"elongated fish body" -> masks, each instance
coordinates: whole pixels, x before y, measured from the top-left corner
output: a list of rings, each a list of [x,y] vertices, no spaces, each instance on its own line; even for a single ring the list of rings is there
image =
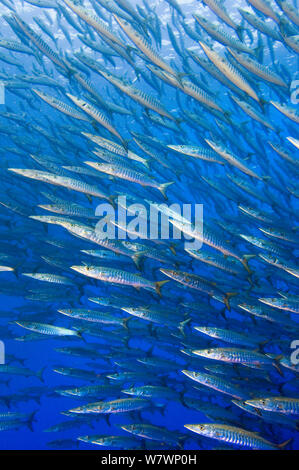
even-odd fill
[[[140,424],[135,424],[121,425],[122,429],[128,432],[143,438],[171,444],[175,446],[179,446],[180,444],[179,439],[175,435],[175,433],[173,433],[164,428],[144,423],[138,423]]]
[[[262,260],[270,264],[271,265],[281,269],[298,278],[299,278],[299,270],[295,263],[293,264],[287,260],[283,259],[284,258],[274,256],[268,253],[260,253],[259,256]]]
[[[22,273],[24,276],[41,281],[51,283],[65,285],[75,285],[67,277],[54,274],[44,273]]]
[[[169,114],[162,106],[156,98],[149,95],[141,90],[140,90],[116,76],[105,70],[98,70],[99,73],[110,82],[118,88],[125,93],[131,98],[147,108],[151,109],[159,114],[172,120],[175,118]]]
[[[287,117],[298,124],[299,124],[299,115],[296,109],[294,108],[292,108],[284,104],[281,104],[277,102],[273,101],[271,101],[271,104],[279,111]]]
[[[17,52],[23,53],[31,55],[35,55],[33,50],[19,42],[10,40],[6,40],[1,38],[0,41],[0,47]]]
[[[259,62],[245,54],[240,53],[228,48],[231,55],[243,66],[250,72],[261,78],[266,81],[277,85],[288,89],[288,85],[282,79],[282,78],[269,68],[270,67],[259,63]]]
[[[232,396],[237,399],[243,399],[240,397],[248,397],[247,393],[231,383],[231,382],[226,380],[221,377],[208,374],[201,372],[196,371],[182,370],[182,373],[192,380],[226,395]]]
[[[99,414],[122,413],[140,410],[149,406],[150,402],[147,400],[140,398],[125,398],[112,401],[102,402],[98,402],[85,405],[81,407],[75,408],[70,410],[71,413],[95,414]]]
[[[148,41],[136,30],[132,27],[130,23],[114,14],[114,17],[118,23],[127,35],[134,43],[149,59],[153,63],[167,72],[173,75],[176,75],[176,71],[170,67],[167,63],[165,63],[159,55],[154,50]]]
[[[221,143],[217,143],[211,140],[207,139],[205,139],[208,145],[217,153],[229,163],[248,175],[261,180],[262,178],[245,165],[240,159],[229,150],[224,147]]]
[[[275,129],[271,123],[256,109],[248,103],[234,96],[232,96],[233,101],[239,106],[240,106],[243,111],[249,116],[269,129],[270,129],[275,132]]]
[[[211,61],[231,82],[250,96],[259,103],[259,98],[256,93],[250,85],[245,79],[239,72],[228,60],[218,54],[218,53],[202,42],[199,43],[207,56]]]
[[[253,399],[247,400],[245,403],[257,409],[273,412],[282,413],[280,414],[299,416],[299,399],[295,398],[284,397],[280,396],[281,397],[269,397]]]
[[[65,177],[38,170],[22,169],[15,169],[11,168],[8,170],[15,173],[32,179],[67,188],[96,197],[110,199],[106,195],[95,186],[90,185],[80,180],[72,179],[74,178]]]
[[[54,97],[46,94],[37,89],[33,89],[32,91],[37,94],[40,98],[54,108],[67,115],[75,119],[82,120],[88,122],[89,122],[89,119],[83,114],[77,112],[76,109],[66,104]]]
[[[284,159],[293,164],[299,167],[299,159],[297,158],[293,155],[285,148],[281,145],[277,143],[272,143],[274,142],[268,141],[269,144],[275,152],[279,155]]]
[[[279,23],[279,16],[276,14],[268,0],[248,0],[248,3],[257,10],[264,14],[266,16],[272,19],[277,23]]]
[[[78,217],[95,219],[96,218],[94,210],[93,210],[76,204],[64,202],[66,203],[60,203],[45,205],[42,204],[37,207],[39,207],[45,210],[56,213],[64,215],[76,216]]]
[[[232,444],[253,449],[266,450],[274,450],[278,448],[276,445],[265,439],[260,436],[256,433],[245,430],[241,428],[223,424],[207,423],[209,424],[191,424],[185,425],[186,428],[194,432],[203,436],[222,441]]]
[[[96,121],[108,130],[114,135],[123,143],[125,142],[118,132],[113,126],[109,119],[101,112],[96,108],[90,104],[83,100],[72,95],[68,93],[67,92],[67,96],[79,107]]]
[[[81,336],[79,332],[74,330],[72,330],[62,327],[60,327],[48,324],[33,322],[21,322],[17,321],[16,323],[20,326],[31,331],[32,331],[43,334],[53,336],[74,336],[79,337]]]
[[[165,284],[165,281],[153,282],[155,281],[150,281],[134,273],[128,272],[113,268],[96,266],[92,266],[72,266],[71,268],[76,271],[86,276],[94,278],[103,281],[111,283],[123,285],[132,286],[138,289],[142,288],[155,291],[159,293],[159,287],[161,286],[161,282]]]
[[[270,38],[271,38],[277,41],[282,41],[282,37],[279,31],[273,28],[267,23],[265,22],[257,16],[246,10],[240,9],[239,10],[239,11],[243,18],[252,26],[259,31],[263,33]]]
[[[186,80],[184,77],[181,81],[183,89],[182,91],[188,95],[191,96],[198,101],[203,104],[222,113],[224,113],[224,112],[220,106],[216,103],[212,96],[194,84],[189,80]]]
[[[249,54],[253,54],[255,52],[249,48],[242,42],[237,40],[231,36],[224,30],[218,26],[215,25],[209,21],[205,18],[196,14],[195,13],[194,17],[201,27],[207,31],[209,35],[210,35],[215,39],[222,44],[227,46]]]
[[[252,347],[257,347],[258,343],[263,341],[259,339],[252,339],[244,334],[233,331],[226,329],[210,327],[194,326],[195,330],[200,332],[208,336],[210,336],[216,339],[219,339],[225,342],[229,343],[238,344],[243,346]]]
[[[234,348],[213,348],[215,349],[199,350],[194,350],[193,353],[199,356],[230,363],[245,364],[251,367],[260,367],[269,365],[273,365],[273,360],[265,355],[254,351],[242,349]]]
[[[282,298],[259,298],[259,301],[265,304],[278,309],[283,310],[289,311],[298,314],[299,312],[299,300],[297,301],[290,300]]]
[[[224,4],[221,1],[217,0],[203,0],[203,3],[207,5],[217,16],[229,26],[235,30],[238,30],[238,25],[232,20],[227,11]]]
[[[114,316],[104,312],[92,310],[84,309],[67,309],[65,310],[58,310],[58,312],[75,319],[84,320],[97,323],[121,325],[123,324],[123,319]]]
[[[293,4],[289,1],[291,0],[285,1],[287,0],[276,0],[276,2],[282,10],[297,27],[299,27],[299,19],[298,8],[297,10],[295,6],[291,5]]]
[[[77,437],[78,440],[86,443],[91,444],[108,447],[114,448],[125,449],[142,449],[143,445],[141,441],[130,437],[117,435],[113,436],[107,435],[91,435],[87,436],[83,436]]]
[[[124,46],[120,39],[111,32],[111,28],[108,27],[100,18],[93,14],[89,12],[86,8],[82,7],[78,0],[63,0],[70,9],[99,33],[99,35],[110,40],[110,41],[114,42],[120,46]]]
[[[289,36],[283,36],[283,39],[286,44],[293,50],[298,54],[299,54],[299,34],[295,35]]]
[[[26,36],[28,36],[34,45],[45,55],[54,63],[62,69],[68,74],[70,73],[70,70],[66,63],[64,59],[63,59],[49,47],[39,35],[26,23],[15,13],[13,13],[13,17]]]
[[[133,182],[145,187],[152,187],[157,189],[161,191],[164,196],[166,197],[165,191],[168,185],[173,183],[166,183],[160,184],[156,182],[150,178],[145,174],[143,174],[128,167],[118,165],[108,164],[103,164],[95,162],[84,162],[88,165],[97,170],[119,178],[124,179],[128,181]]]

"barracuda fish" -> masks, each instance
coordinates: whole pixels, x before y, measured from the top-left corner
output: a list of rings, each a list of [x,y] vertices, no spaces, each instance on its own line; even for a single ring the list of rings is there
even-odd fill
[[[88,436],[83,436],[77,437],[78,440],[86,443],[108,447],[124,449],[143,449],[144,447],[142,443],[136,439],[130,437],[115,435],[117,436],[103,435],[90,435]]]
[[[33,92],[37,94],[40,98],[54,108],[67,115],[75,119],[82,120],[87,122],[91,121],[83,114],[77,112],[76,109],[68,105],[54,97],[46,94],[36,89],[32,89]]]
[[[29,369],[22,367],[23,368],[12,366],[13,365],[3,364],[5,365],[0,364],[0,374],[14,375],[18,376],[31,377],[35,376],[41,380],[43,382],[44,382],[43,373],[44,375],[44,370],[45,368],[40,369],[39,371],[35,372]]]
[[[230,247],[221,237],[221,236],[205,224],[202,231],[197,230],[188,222],[176,218],[170,219],[170,223],[180,230],[185,234],[221,252],[225,256],[229,256],[234,258],[241,262],[250,275],[251,272],[248,266],[248,255],[245,255],[243,258]]]
[[[272,255],[264,253],[260,253],[259,256],[262,260],[270,264],[271,265],[281,269],[298,278],[299,276],[299,271],[296,265],[292,265],[289,261],[279,257],[276,257]]]
[[[29,47],[23,44],[16,41],[8,40],[0,38],[0,47],[16,52],[22,53],[30,55],[36,55],[36,53]]]
[[[34,322],[21,322],[17,321],[16,324],[26,329],[39,333],[46,335],[55,336],[75,336],[81,338],[81,334],[77,331],[68,329],[65,328],[47,324]]]
[[[252,26],[256,29],[263,33],[270,38],[271,38],[277,41],[282,41],[282,37],[279,31],[274,28],[269,24],[262,19],[248,11],[243,9],[239,9],[239,11],[243,18]]]
[[[168,431],[167,429],[149,424],[143,423],[123,425],[122,424],[121,428],[126,431],[137,436],[147,439],[155,440],[160,442],[170,444],[176,447],[181,447],[181,442],[180,438],[176,436],[176,433]]]
[[[299,314],[299,299],[297,300],[290,299],[284,298],[259,298],[258,300],[263,303],[270,306],[279,309],[288,311]]]
[[[229,163],[233,166],[234,166],[246,174],[255,178],[262,180],[262,178],[249,168],[239,159],[237,155],[234,154],[229,150],[220,142],[216,142],[209,139],[205,139],[206,143],[218,154]]]
[[[268,227],[266,228],[260,228],[258,229],[266,235],[273,238],[297,245],[299,240],[293,232],[287,230],[283,230],[278,228],[274,228]]]
[[[221,1],[217,0],[203,0],[203,3],[207,5],[219,18],[236,31],[240,39],[241,39],[241,27],[235,23],[231,17],[229,15],[226,9],[224,4]]]
[[[150,402],[148,400],[140,398],[122,398],[124,399],[112,400],[114,401],[98,402],[89,404],[69,410],[71,413],[80,414],[110,414],[130,412],[134,411],[141,410],[150,406]]]
[[[299,35],[285,36],[284,34],[283,39],[284,41],[287,45],[288,46],[298,54],[299,54]]]
[[[244,67],[250,72],[268,82],[288,89],[288,86],[282,78],[267,66],[261,64],[251,57],[247,55],[240,53],[228,48],[228,50],[233,57]]]
[[[90,385],[82,387],[69,389],[63,389],[62,391],[64,396],[81,397],[93,398],[102,397],[100,396],[106,397],[107,393],[111,395],[114,394],[118,395],[120,391],[120,387],[115,385],[109,385],[111,384],[105,385]],[[61,393],[61,390],[58,391]]]
[[[223,29],[219,25],[215,25],[205,18],[197,14],[193,14],[194,18],[205,31],[214,39],[222,44],[226,46],[231,47],[240,51],[245,52],[248,54],[254,54],[254,50],[250,49],[242,42],[237,40],[231,36]]]
[[[279,18],[278,16],[273,9],[269,1],[267,0],[248,0],[248,3],[257,10],[262,13],[266,16],[272,19],[277,23],[279,23]]]
[[[166,192],[167,187],[174,183],[172,182],[164,183],[160,184],[156,182],[150,178],[146,175],[127,167],[109,164],[105,164],[94,162],[89,161],[84,163],[97,170],[116,177],[132,182],[139,184],[144,187],[152,187],[157,189],[161,192],[165,199],[167,199]]]
[[[293,164],[297,166],[299,166],[299,160],[295,157],[285,148],[279,144],[278,143],[274,143],[269,141],[268,143],[274,151],[284,159]]]
[[[167,281],[156,281],[156,282],[145,279],[139,275],[134,273],[128,272],[113,268],[85,265],[87,266],[73,266],[70,268],[86,276],[90,277],[107,282],[112,283],[123,285],[132,286],[137,289],[144,288],[142,289],[152,290],[156,291],[157,294],[161,296],[161,288]]]
[[[8,168],[8,170],[25,177],[36,180],[59,186],[65,187],[88,195],[96,197],[109,199],[109,197],[102,191],[95,186],[87,184],[82,181],[67,177],[61,176],[38,170],[24,169]]]
[[[83,218],[95,219],[97,218],[93,210],[89,208],[86,208],[77,204],[65,202],[63,203],[59,203],[46,205],[42,204],[38,205],[38,207],[39,207],[47,211],[48,211],[60,214],[65,215],[75,216]]]
[[[284,115],[290,119],[298,124],[299,124],[299,115],[297,112],[297,110],[288,106],[287,105],[278,103],[279,102],[270,101],[271,104],[279,111]]]
[[[72,318],[97,323],[109,324],[114,325],[120,325],[126,326],[128,319],[119,318],[104,312],[92,310],[82,309],[67,309],[65,310],[58,310],[59,313],[63,314]]]
[[[66,5],[84,21],[92,27],[104,39],[108,39],[114,43],[118,44],[119,46],[123,46],[122,41],[115,35],[111,32],[111,28],[107,25],[98,17],[82,6],[78,0],[63,0]]]
[[[234,348],[216,348],[212,349],[198,350],[193,350],[193,354],[203,357],[224,362],[242,364],[255,368],[255,367],[260,368],[271,365],[275,367],[280,371],[279,367],[278,369],[277,360],[275,363],[272,358],[270,358],[263,354],[258,352],[249,350]]]
[[[259,409],[272,412],[280,413],[286,415],[293,415],[298,416],[299,412],[299,399],[286,397],[267,397],[263,398],[259,398],[247,400],[244,402],[248,405],[254,408],[259,410]]]
[[[202,48],[209,59],[230,81],[240,89],[246,93],[256,101],[260,103],[260,99],[256,93],[250,85],[234,66],[225,58],[210,48],[206,43],[200,42]]]
[[[107,80],[126,94],[131,98],[136,101],[143,106],[152,110],[163,116],[168,118],[172,120],[176,119],[164,109],[158,100],[154,97],[134,87],[128,82],[123,80],[109,72],[101,68],[96,71],[103,76]]]
[[[281,9],[295,25],[299,27],[299,17],[297,9],[292,4],[285,0],[276,0],[276,2],[279,6]]]
[[[64,276],[60,276],[55,274],[43,273],[22,273],[22,275],[30,278],[45,282],[57,284],[74,286],[74,284],[71,280]]]
[[[85,101],[72,95],[68,92],[67,95],[70,99],[76,105],[90,116],[91,116],[93,120],[100,124],[108,130],[114,135],[123,143],[124,147],[126,147],[126,143],[119,133],[118,132],[113,126],[109,119],[97,109],[93,106]]]
[[[209,424],[191,424],[185,425],[186,428],[200,435],[244,447],[261,450],[272,450],[284,448],[290,441],[290,440],[278,445],[274,444],[260,436],[259,434],[245,430],[241,428],[223,424],[207,423]]]
[[[190,288],[203,292],[208,295],[212,297],[218,296],[223,302],[230,311],[229,298],[235,293],[222,293],[215,282],[208,281],[200,276],[185,272],[159,268],[161,272],[172,279]]]
[[[161,58],[152,47],[150,43],[136,30],[132,26],[130,23],[114,14],[113,15],[114,18],[123,30],[131,40],[145,55],[151,62],[167,72],[175,76],[178,75],[176,71],[166,63]]]
[[[237,264],[234,260],[227,260],[222,257],[215,254],[212,255],[210,252],[205,252],[202,250],[194,250],[186,249],[186,251],[189,255],[198,260],[209,265],[217,268],[234,275],[243,275],[244,273],[242,270],[241,266]]]
[[[186,370],[182,370],[182,373],[192,380],[226,395],[228,395],[240,400],[240,399],[245,398],[249,394],[243,391],[239,387],[224,379],[220,377],[207,374],[202,372],[198,372]]]
[[[155,385],[144,385],[142,386],[132,387],[128,389],[122,390],[122,393],[135,396],[148,398],[151,399],[155,398],[169,400],[174,399],[178,399],[179,395],[176,391],[172,390],[167,387]]]
[[[256,347],[264,341],[260,338],[251,338],[244,334],[240,333],[230,330],[218,328],[210,327],[199,326],[195,326],[194,329],[205,335],[210,336],[213,338],[218,339],[225,342],[236,344],[249,347]]]
[[[256,121],[260,123],[267,128],[272,130],[272,132],[276,130],[272,124],[266,119],[262,113],[261,113],[247,102],[241,100],[235,96],[232,95],[231,97],[236,104],[249,116]]]
[[[25,22],[14,12],[12,15],[13,18],[24,33],[37,48],[55,64],[61,69],[69,75],[71,72],[71,70],[64,59],[63,59],[49,47],[39,35]]]

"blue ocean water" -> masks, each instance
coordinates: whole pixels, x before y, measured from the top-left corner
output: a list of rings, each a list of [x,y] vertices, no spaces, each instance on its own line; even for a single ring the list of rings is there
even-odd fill
[[[23,377],[14,373],[0,375],[0,412],[35,413],[32,425],[0,432],[0,449],[106,449],[76,440],[85,435],[133,436],[120,428],[121,424],[145,422],[165,428],[179,437],[183,433],[182,447],[188,449],[211,449],[226,445],[191,432],[184,425],[210,422],[237,426],[248,431],[259,432],[267,440],[276,444],[292,439],[287,448],[298,449],[299,443],[295,415],[287,425],[269,422],[242,410],[232,403],[232,397],[212,388],[201,386],[184,375],[182,369],[210,373],[204,368],[224,362],[198,358],[191,351],[208,348],[243,347],[198,334],[193,326],[208,326],[246,333],[250,338],[261,337],[260,352],[273,355],[279,361],[290,359],[292,341],[299,340],[296,314],[260,304],[258,298],[277,298],[281,292],[288,296],[298,296],[297,277],[262,261],[259,256],[270,251],[242,240],[240,233],[271,242],[275,254],[295,266],[299,243],[268,236],[259,229],[270,227],[242,214],[238,204],[266,212],[275,222],[274,227],[296,238],[298,183],[298,162],[289,162],[272,149],[268,142],[279,144],[296,160],[299,151],[285,138],[299,138],[296,122],[279,112],[269,101],[282,102],[297,113],[298,59],[296,52],[282,42],[271,40],[243,22],[245,43],[254,51],[258,46],[257,57],[287,83],[286,89],[270,84],[243,68],[242,73],[261,99],[258,104],[242,91],[241,97],[275,127],[271,131],[242,111],[230,98],[234,92],[214,79],[190,57],[190,51],[206,58],[199,43],[203,41],[220,54],[228,54],[226,48],[204,31],[194,20],[195,12],[237,37],[204,3],[191,0],[177,1],[185,16],[184,20],[170,1],[129,1],[139,18],[138,30],[147,36],[160,56],[178,72],[176,89],[149,70],[150,61],[139,52],[99,0],[83,3],[102,18],[127,47],[121,51],[128,53],[127,61],[111,48],[94,30],[69,9],[66,2],[60,2],[83,31],[83,36],[111,50],[105,55],[85,45],[60,9],[37,6],[32,2],[8,0],[0,4],[1,15],[12,15],[13,10],[42,37],[61,58],[76,60],[77,71],[88,78],[103,100],[122,107],[131,114],[110,113],[111,122],[131,151],[149,160],[149,178],[160,183],[175,181],[167,190],[168,201],[156,189],[106,175],[100,179],[68,171],[67,175],[104,190],[111,196],[122,194],[139,202],[148,200],[160,203],[203,204],[203,226],[212,227],[225,244],[242,255],[256,255],[249,262],[251,278],[239,261],[240,274],[234,275],[193,258],[185,251],[183,240],[168,240],[161,244],[127,237],[128,242],[142,243],[144,248],[156,248],[166,262],[144,254],[139,272],[129,256],[123,261],[105,261],[104,265],[140,274],[147,279],[159,282],[168,278],[159,270],[164,268],[195,274],[208,281],[213,295],[172,280],[161,289],[162,297],[148,290],[101,282],[75,272],[70,266],[88,264],[101,265],[101,260],[80,252],[102,248],[59,227],[30,219],[30,215],[69,216],[44,210],[38,206],[52,203],[46,194],[89,208],[94,214],[101,199],[7,172],[8,167],[51,171],[31,158],[31,154],[44,157],[55,165],[83,167],[85,161],[98,161],[93,153],[96,145],[81,135],[82,131],[122,143],[98,123],[81,121],[67,116],[42,101],[31,89],[37,89],[83,112],[67,98],[66,93],[79,97],[109,115],[96,99],[81,86],[72,73],[66,74],[38,51],[38,47],[21,32],[20,37],[1,16],[0,40],[24,41],[37,54],[37,58],[2,48],[5,53],[19,62],[19,68],[0,61],[0,80],[4,85],[5,103],[0,105],[1,173],[1,265],[14,267],[15,272],[0,272],[0,338],[5,345],[5,364],[36,372],[42,370],[42,380],[35,376]],[[122,413],[86,420],[62,414],[69,410],[98,400],[63,396],[58,391],[100,383],[114,383],[107,375],[133,370],[146,372],[148,378],[121,381],[119,393],[98,398],[108,400],[130,397],[121,391],[133,386],[160,385],[178,392],[177,400],[153,398],[148,407],[138,413]],[[129,317],[121,308],[102,307],[90,301],[90,297],[114,298],[132,299],[132,306],[161,307],[167,312],[177,310],[181,321],[189,319],[183,331],[165,324],[156,324],[134,317],[128,321],[128,327],[81,321],[58,313],[58,309],[98,309],[117,318]],[[242,390],[249,390],[249,397],[284,396],[298,399],[298,371],[280,365],[280,373],[272,366],[264,372],[243,366],[241,375],[234,368],[226,378]],[[175,120],[165,118],[162,124],[155,121],[160,115],[146,109],[78,60],[81,52],[148,95],[154,96]],[[171,151],[166,145],[192,145],[210,150],[206,140],[219,141],[261,178],[252,178],[216,154],[222,165]],[[84,338],[51,338],[43,334],[25,339],[31,333],[15,321],[44,323],[79,330]],[[218,114],[179,88],[185,79],[204,89],[224,111]],[[50,273],[67,277],[73,284],[70,288],[28,278],[21,273]],[[244,312],[237,305],[249,300],[262,306],[269,315],[280,315],[279,320],[271,321]],[[55,373],[58,367],[82,369],[96,375],[94,382]],[[250,2],[224,2],[231,18],[241,24],[240,8],[250,9]],[[61,348],[90,348],[101,357],[88,358],[61,352]],[[40,86],[30,78],[41,76],[55,79],[59,86]],[[34,17],[42,19],[57,41],[57,46],[34,22]],[[210,406],[210,412],[201,412],[186,403],[188,397]],[[77,419],[74,426],[62,431],[45,432],[52,426]],[[229,178],[239,178],[255,189],[256,194],[250,194]],[[252,13],[271,28],[278,29],[272,20],[251,8]],[[136,438],[142,447],[155,448],[156,440]],[[128,166],[142,172],[148,171],[144,165],[128,159]],[[233,293],[229,310],[218,293]],[[141,150],[133,139],[138,134],[137,139],[145,144],[156,158]],[[181,21],[191,26],[198,41],[187,35]],[[94,225],[96,220],[70,216],[85,225]],[[221,409],[234,414],[232,422],[221,417]],[[160,365],[145,365],[142,359],[160,359]],[[292,22],[286,36],[295,36],[296,27]],[[220,253],[204,245],[201,249],[213,255]],[[167,25],[177,41],[178,51],[174,47]],[[152,20],[143,18],[141,12],[148,16],[152,10]],[[30,297],[50,294],[50,299]],[[200,306],[191,308],[191,302],[200,302]],[[173,448],[166,439],[163,448]],[[274,9],[287,18],[272,1]],[[176,254],[169,251],[173,241]],[[161,27],[161,40],[157,34]]]

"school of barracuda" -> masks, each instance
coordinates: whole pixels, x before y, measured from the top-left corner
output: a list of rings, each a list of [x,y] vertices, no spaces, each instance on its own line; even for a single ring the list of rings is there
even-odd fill
[[[299,342],[298,245],[298,206],[299,142],[298,85],[299,19],[297,0],[201,0],[0,0],[0,80],[5,93],[5,105],[0,105],[1,164],[0,215],[0,295],[0,340],[17,346],[11,355],[8,345],[4,364],[0,365],[0,431],[10,431],[0,442],[1,449],[29,426],[35,443],[46,430],[49,448],[188,449],[294,449],[298,444],[299,402],[298,361],[292,360],[292,342]],[[137,239],[138,227],[96,213],[100,203],[116,207],[118,196],[126,196],[128,204],[143,204],[145,225],[149,224],[149,206],[157,207],[162,214],[172,216],[170,225],[203,246],[186,248],[184,239]],[[203,231],[198,229],[162,204],[203,204]],[[123,238],[102,239],[95,228],[100,220],[126,234]],[[46,426],[40,412],[51,397],[62,418],[49,411],[51,424]],[[19,302],[8,308],[7,297]],[[42,358],[41,368],[33,361]]]

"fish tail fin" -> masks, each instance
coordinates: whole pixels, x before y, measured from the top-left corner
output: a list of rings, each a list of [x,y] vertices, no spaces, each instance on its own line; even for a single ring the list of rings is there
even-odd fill
[[[181,332],[184,337],[186,336],[185,331],[185,327],[189,322],[190,324],[191,318],[187,318],[187,319],[179,323],[179,324],[178,328],[180,332]]]
[[[46,366],[42,367],[37,373],[38,374],[36,374],[39,379],[43,382],[45,381],[43,376],[46,368]]]
[[[167,199],[166,190],[170,185],[174,184],[174,182],[170,182],[162,184],[158,187],[158,188],[164,197],[166,199]]]
[[[128,317],[123,319],[123,326],[126,330],[130,329],[128,327],[128,322],[132,317],[130,316]]]
[[[171,243],[169,247],[170,251],[175,255],[176,255],[176,245],[173,243]]]
[[[237,25],[236,32],[236,33],[240,41],[243,41],[243,33],[245,28],[239,25],[238,27]]]
[[[224,302],[228,310],[230,311],[231,309],[229,302],[229,300],[230,298],[235,296],[239,294],[235,292],[229,292],[225,293],[225,295]]]
[[[249,274],[252,274],[252,272],[249,267],[248,262],[251,258],[255,256],[256,255],[244,255],[241,261],[242,264]]]
[[[32,412],[29,416],[27,424],[31,432],[35,431],[33,429],[33,421],[37,421],[35,420],[35,416],[37,412],[37,410],[36,410]]]
[[[279,444],[276,446],[280,449],[283,449],[294,439],[292,438],[289,439],[285,441],[280,444]]]
[[[135,254],[131,257],[135,264],[138,270],[141,270],[141,265],[142,259],[144,255],[144,251],[143,251],[135,253]]]
[[[157,293],[161,298],[162,296],[161,291],[161,287],[165,284],[169,282],[171,280],[165,280],[161,281],[155,282],[155,289]]]
[[[277,370],[279,374],[279,375],[283,377],[284,375],[280,367],[280,363],[279,362],[281,358],[282,360],[283,355],[279,355],[274,358],[274,362],[273,364],[274,366]]]

